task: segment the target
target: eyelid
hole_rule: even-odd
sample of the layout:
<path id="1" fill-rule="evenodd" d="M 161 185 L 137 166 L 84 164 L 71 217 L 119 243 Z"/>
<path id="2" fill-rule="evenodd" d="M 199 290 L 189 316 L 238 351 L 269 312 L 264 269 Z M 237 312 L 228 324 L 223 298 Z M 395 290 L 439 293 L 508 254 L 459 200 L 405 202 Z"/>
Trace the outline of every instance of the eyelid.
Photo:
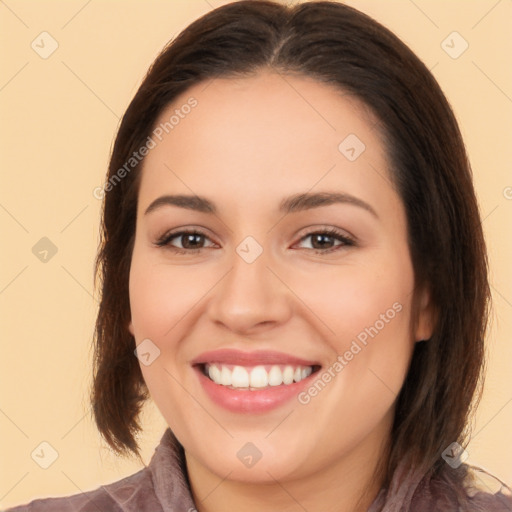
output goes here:
<path id="1" fill-rule="evenodd" d="M 153 244 L 159 247 L 166 247 L 168 246 L 182 251 L 191 252 L 207 248 L 185 249 L 181 249 L 177 247 L 170 246 L 170 241 L 175 238 L 179 238 L 181 234 L 182 235 L 191 234 L 199 235 L 203 236 L 214 244 L 219 245 L 214 241 L 213 241 L 211 236 L 207 234 L 206 230 L 204 228 L 188 227 L 183 228 L 178 228 L 169 230 L 159 237 L 158 237 L 155 243 Z"/>
<path id="2" fill-rule="evenodd" d="M 330 225 L 321 225 L 315 224 L 317 225 L 311 225 L 301 229 L 295 236 L 298 237 L 299 241 L 302 240 L 306 236 L 307 236 L 319 233 L 328 233 L 333 236 L 337 236 L 351 241 L 355 244 L 357 240 L 357 238 L 345 229 L 340 228 Z"/>
<path id="3" fill-rule="evenodd" d="M 340 243 L 337 244 L 332 247 L 323 249 L 307 248 L 307 252 L 319 255 L 327 255 L 341 250 L 345 248 L 357 246 L 357 243 L 355 237 L 338 228 L 330 227 L 319 227 L 321 228 L 311 229 L 304 233 L 294 245 L 300 244 L 301 242 L 310 237 L 316 235 L 324 235 L 334 239 Z"/>
<path id="4" fill-rule="evenodd" d="M 298 244 L 308 237 L 320 234 L 336 239 L 342 243 L 326 249 L 307 248 L 307 251 L 319 254 L 325 254 L 338 250 L 339 248 L 357 245 L 356 238 L 342 229 L 331 226 L 310 226 L 302 229 L 302 234 L 296 234 L 299 238 L 292 246 L 292 247 Z M 154 244 L 158 247 L 167 248 L 177 253 L 183 253 L 193 254 L 212 247 L 187 248 L 185 249 L 174 246 L 170 244 L 171 240 L 187 234 L 193 234 L 201 236 L 213 243 L 214 245 L 218 245 L 207 233 L 204 228 L 186 227 L 167 231 L 157 239 Z"/>

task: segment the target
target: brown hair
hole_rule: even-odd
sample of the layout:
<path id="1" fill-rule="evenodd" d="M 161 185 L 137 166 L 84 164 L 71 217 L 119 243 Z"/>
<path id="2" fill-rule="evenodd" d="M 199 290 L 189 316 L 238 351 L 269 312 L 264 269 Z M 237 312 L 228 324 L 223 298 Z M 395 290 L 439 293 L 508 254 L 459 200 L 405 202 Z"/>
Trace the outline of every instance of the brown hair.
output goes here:
<path id="1" fill-rule="evenodd" d="M 408 221 L 409 246 L 417 285 L 428 285 L 437 315 L 433 336 L 426 342 L 416 344 L 409 372 L 398 397 L 388 459 L 382 471 L 386 483 L 404 455 L 436 474 L 442 462 L 439 455 L 454 440 L 465 446 L 472 403 L 476 404 L 480 396 L 484 356 L 484 337 L 488 313 L 489 291 L 485 246 L 469 165 L 461 135 L 450 106 L 429 70 L 402 41 L 376 21 L 356 10 L 336 2 L 307 2 L 290 7 L 270 1 L 244 1 L 231 3 L 209 12 L 186 28 L 155 60 L 122 119 L 112 152 L 107 180 L 111 179 L 137 149 L 143 146 L 162 110 L 190 86 L 215 77 L 245 77 L 265 68 L 312 77 L 352 94 L 369 106 L 381 124 L 394 184 L 404 202 Z M 134 351 L 136 342 L 128 330 L 130 315 L 128 283 L 135 232 L 140 163 L 114 186 L 106 189 L 103 207 L 102 238 L 95 269 L 101 285 L 101 302 L 95 330 L 94 380 L 91 393 L 95 422 L 106 441 L 118 454 L 139 453 L 136 435 L 141 429 L 137 419 L 148 393 Z"/>

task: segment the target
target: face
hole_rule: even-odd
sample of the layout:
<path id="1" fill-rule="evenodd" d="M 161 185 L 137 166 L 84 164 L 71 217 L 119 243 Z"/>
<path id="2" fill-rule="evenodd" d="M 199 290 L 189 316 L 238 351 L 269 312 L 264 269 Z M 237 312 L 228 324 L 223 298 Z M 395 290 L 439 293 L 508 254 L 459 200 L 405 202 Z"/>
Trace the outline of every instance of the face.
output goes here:
<path id="1" fill-rule="evenodd" d="M 143 164 L 129 286 L 131 313 L 129 328 L 141 350 L 141 370 L 153 400 L 186 451 L 188 465 L 234 480 L 260 482 L 313 476 L 352 460 L 361 465 L 371 462 L 389 437 L 396 397 L 405 378 L 415 341 L 429 337 L 428 297 L 423 297 L 417 318 L 412 312 L 415 282 L 407 241 L 407 224 L 403 204 L 392 184 L 385 150 L 371 114 L 356 98 L 309 78 L 261 72 L 250 78 L 216 80 L 191 87 L 163 112 L 157 124 L 172 121 L 157 135 Z"/>

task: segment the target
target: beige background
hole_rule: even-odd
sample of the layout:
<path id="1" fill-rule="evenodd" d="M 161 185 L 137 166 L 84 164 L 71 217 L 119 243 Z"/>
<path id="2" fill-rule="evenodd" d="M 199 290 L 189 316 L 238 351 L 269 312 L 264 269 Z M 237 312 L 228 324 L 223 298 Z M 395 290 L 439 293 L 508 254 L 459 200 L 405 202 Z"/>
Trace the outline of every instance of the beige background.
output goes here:
<path id="1" fill-rule="evenodd" d="M 0 509 L 39 497 L 75 494 L 114 481 L 141 469 L 137 463 L 116 459 L 102 443 L 91 419 L 87 393 L 90 382 L 90 345 L 97 303 L 92 295 L 92 265 L 96 250 L 100 205 L 92 190 L 103 182 L 112 141 L 120 118 L 152 60 L 167 41 L 197 17 L 226 2 L 210 0 L 122 1 L 4 1 L 0 2 L 0 33 L 3 64 L 0 73 L 2 184 L 0 191 L 0 221 L 3 232 L 0 272 L 0 296 L 2 341 L 0 409 Z M 509 58 L 512 53 L 512 3 L 508 0 L 449 1 L 417 0 L 353 0 L 348 2 L 388 26 L 416 51 L 436 76 L 450 101 L 461 124 L 473 166 L 490 256 L 495 312 L 489 336 L 489 356 L 487 385 L 469 448 L 469 461 L 485 468 L 508 483 L 512 483 L 512 384 L 510 374 L 512 359 L 512 287 L 510 222 L 512 218 L 511 132 L 512 124 L 512 75 Z M 152 404 L 144 412 L 143 459 L 148 462 L 166 425 Z M 48 469 L 42 469 L 30 455 L 45 440 L 58 452 L 58 457 Z M 456 30 L 470 46 L 458 59 L 451 58 L 440 44 Z M 43 262 L 31 252 L 34 245 L 45 236 L 57 247 L 57 253 Z M 45 60 L 31 48 L 32 41 L 40 53 L 51 48 L 49 36 L 38 36 L 45 30 L 58 42 L 58 49 Z M 448 38 L 452 53 L 462 48 L 463 40 Z"/>

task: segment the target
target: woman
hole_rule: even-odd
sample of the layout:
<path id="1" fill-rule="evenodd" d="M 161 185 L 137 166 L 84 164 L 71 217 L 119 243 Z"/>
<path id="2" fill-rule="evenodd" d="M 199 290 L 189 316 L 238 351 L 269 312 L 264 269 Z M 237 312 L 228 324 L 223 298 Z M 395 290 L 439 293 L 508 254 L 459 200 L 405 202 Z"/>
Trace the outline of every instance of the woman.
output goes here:
<path id="1" fill-rule="evenodd" d="M 485 247 L 468 161 L 455 118 L 435 79 L 414 54 L 389 31 L 360 12 L 338 3 L 312 2 L 290 7 L 267 1 L 243 1 L 219 7 L 190 25 L 156 59 L 126 112 L 118 132 L 104 189 L 103 238 L 96 265 L 103 289 L 96 327 L 96 353 L 92 401 L 98 429 L 115 452 L 137 454 L 138 413 L 151 395 L 169 426 L 149 466 L 118 482 L 71 497 L 40 500 L 11 510 L 113 510 L 117 511 L 166 510 L 332 510 L 353 511 L 512 510 L 512 499 L 505 484 L 497 494 L 480 488 L 479 473 L 464 463 L 470 407 L 480 393 L 489 292 Z"/>

